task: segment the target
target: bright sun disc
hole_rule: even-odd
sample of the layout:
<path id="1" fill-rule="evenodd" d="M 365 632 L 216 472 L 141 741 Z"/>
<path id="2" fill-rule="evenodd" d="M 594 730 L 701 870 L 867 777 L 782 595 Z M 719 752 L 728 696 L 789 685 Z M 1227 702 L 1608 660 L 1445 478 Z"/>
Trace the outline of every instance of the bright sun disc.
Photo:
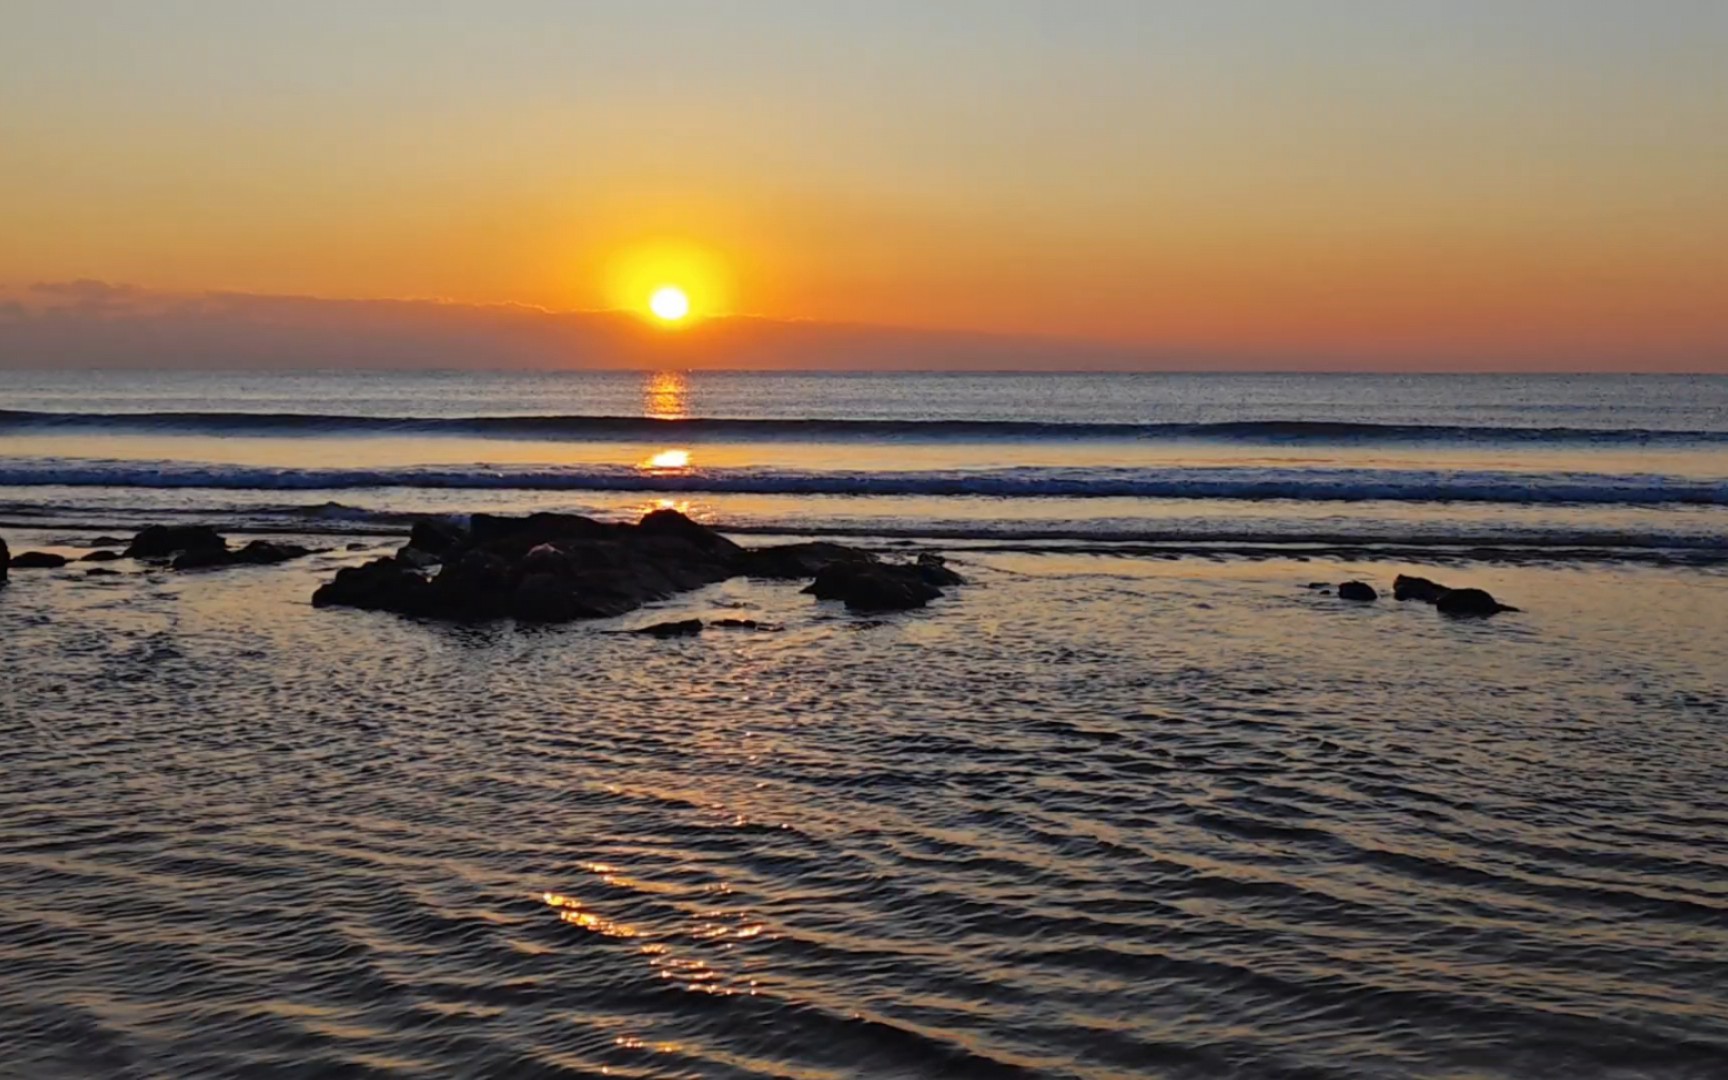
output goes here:
<path id="1" fill-rule="evenodd" d="M 649 299 L 650 310 L 660 319 L 668 321 L 677 321 L 687 316 L 690 309 L 689 299 L 683 290 L 674 286 L 665 286 L 656 290 Z"/>

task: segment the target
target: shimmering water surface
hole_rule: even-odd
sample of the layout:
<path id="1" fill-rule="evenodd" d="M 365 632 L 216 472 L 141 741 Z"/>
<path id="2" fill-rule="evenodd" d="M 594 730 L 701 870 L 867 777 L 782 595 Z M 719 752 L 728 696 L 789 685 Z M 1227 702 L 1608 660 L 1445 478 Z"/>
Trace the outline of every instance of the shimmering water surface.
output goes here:
<path id="1" fill-rule="evenodd" d="M 177 575 L 118 561 L 118 575 L 15 569 L 0 602 L 0 1076 L 386 1076 L 1716 1077 L 1728 1075 L 1728 579 L 1725 570 L 1723 380 L 913 379 L 679 376 L 680 416 L 1074 423 L 1355 425 L 1124 433 L 886 431 L 606 433 L 357 432 L 336 422 L 245 438 L 179 414 L 318 413 L 381 417 L 644 416 L 668 378 L 107 379 L 78 391 L 65 375 L 0 378 L 0 532 L 14 550 L 88 551 L 101 532 L 184 518 L 299 536 L 325 552 L 285 566 Z M 973 582 L 920 613 L 863 619 L 774 583 L 731 581 L 616 620 L 551 628 L 451 627 L 308 605 L 320 580 L 397 544 L 404 513 L 560 507 L 623 516 L 665 501 L 738 530 L 745 543 L 835 531 L 884 550 L 946 550 Z M 1191 489 L 1183 495 L 804 491 L 852 474 L 1164 482 L 1258 469 L 1280 494 Z M 1304 586 L 1413 571 L 1485 587 L 1525 610 L 1483 622 L 1450 622 L 1422 604 L 1349 605 Z M 684 615 L 754 617 L 782 628 L 667 642 L 604 632 Z M 426 470 L 501 482 L 286 487 L 290 470 Z M 564 486 L 511 486 L 506 462 L 564 478 Z M 1454 480 L 1483 498 L 1423 498 L 1415 485 Z M 1705 493 L 1692 501 L 1648 498 L 1657 482 Z M 759 490 L 709 490 L 739 475 L 771 477 Z M 168 487 L 176 469 L 220 483 Z"/>

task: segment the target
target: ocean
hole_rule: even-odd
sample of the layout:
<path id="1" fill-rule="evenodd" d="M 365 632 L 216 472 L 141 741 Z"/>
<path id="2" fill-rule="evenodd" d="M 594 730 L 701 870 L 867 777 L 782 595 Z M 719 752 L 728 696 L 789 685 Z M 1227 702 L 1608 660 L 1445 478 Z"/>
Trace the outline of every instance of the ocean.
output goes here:
<path id="1" fill-rule="evenodd" d="M 319 552 L 278 566 L 177 573 L 128 561 L 11 571 L 0 609 L 0 1076 L 777 1077 L 1724 1077 L 1728 1062 L 1728 377 L 626 373 L 224 373 L 0 372 L 0 534 L 12 549 L 79 556 L 152 523 L 211 523 L 233 538 L 291 538 Z M 394 550 L 415 518 L 556 510 L 621 520 L 673 507 L 748 544 L 823 537 L 891 553 L 941 552 L 969 581 L 922 611 L 864 617 L 776 582 L 735 579 L 597 623 L 451 625 L 309 604 L 335 571 Z M 1400 572 L 1486 589 L 1519 611 L 1464 621 L 1389 594 Z M 781 629 L 662 640 L 605 632 L 673 618 L 748 617 Z M 1382 599 L 1351 604 L 1332 593 L 1346 579 L 1369 582 Z"/>

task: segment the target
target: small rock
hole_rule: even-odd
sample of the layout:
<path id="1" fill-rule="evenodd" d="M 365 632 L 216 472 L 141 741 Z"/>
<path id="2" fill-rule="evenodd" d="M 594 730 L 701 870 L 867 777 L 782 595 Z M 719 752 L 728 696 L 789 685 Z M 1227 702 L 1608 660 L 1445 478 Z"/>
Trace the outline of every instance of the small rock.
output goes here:
<path id="1" fill-rule="evenodd" d="M 1330 593 L 1331 587 L 1331 583 L 1327 582 L 1310 582 L 1305 587 L 1310 590 L 1324 590 Z"/>
<path id="2" fill-rule="evenodd" d="M 56 568 L 64 566 L 69 560 L 64 556 L 52 553 L 37 551 L 27 551 L 11 557 L 10 567 L 14 569 L 37 569 Z"/>
<path id="3" fill-rule="evenodd" d="M 921 608 L 942 594 L 941 588 L 926 580 L 923 567 L 905 564 L 836 562 L 823 569 L 804 592 L 825 600 L 832 599 L 843 601 L 849 609 L 859 611 L 885 611 Z"/>
<path id="4" fill-rule="evenodd" d="M 120 552 L 109 550 L 95 550 L 81 557 L 79 561 L 84 562 L 105 562 L 117 560 L 124 557 Z"/>
<path id="5" fill-rule="evenodd" d="M 1396 600 L 1403 601 L 1413 599 L 1428 603 L 1434 603 L 1444 594 L 1450 590 L 1445 586 L 1426 578 L 1399 574 L 1394 581 L 1393 595 Z"/>
<path id="6" fill-rule="evenodd" d="M 139 532 L 132 540 L 125 553 L 128 557 L 146 559 L 161 559 L 171 557 L 183 552 L 226 550 L 226 540 L 211 527 L 200 525 L 153 525 Z"/>
<path id="7" fill-rule="evenodd" d="M 662 638 L 693 636 L 702 633 L 703 623 L 698 618 L 684 620 L 663 622 L 636 629 L 633 633 Z"/>
<path id="8" fill-rule="evenodd" d="M 1370 602 L 1378 599 L 1378 593 L 1372 586 L 1360 581 L 1347 581 L 1337 586 L 1337 597 L 1344 600 Z"/>
<path id="9" fill-rule="evenodd" d="M 105 567 L 98 566 L 86 569 L 84 573 L 88 577 L 113 576 L 120 576 L 120 571 Z"/>
<path id="10" fill-rule="evenodd" d="M 1435 603 L 1436 609 L 1445 615 L 1467 617 L 1486 617 L 1505 611 L 1517 611 L 1518 609 L 1500 603 L 1487 591 L 1475 588 L 1462 588 L 1445 591 Z"/>
<path id="11" fill-rule="evenodd" d="M 90 540 L 84 546 L 95 548 L 119 547 L 128 543 L 125 539 L 103 535 Z"/>
<path id="12" fill-rule="evenodd" d="M 778 631 L 782 627 L 747 618 L 722 618 L 715 620 L 710 620 L 707 625 L 716 628 L 740 629 L 766 631 Z"/>

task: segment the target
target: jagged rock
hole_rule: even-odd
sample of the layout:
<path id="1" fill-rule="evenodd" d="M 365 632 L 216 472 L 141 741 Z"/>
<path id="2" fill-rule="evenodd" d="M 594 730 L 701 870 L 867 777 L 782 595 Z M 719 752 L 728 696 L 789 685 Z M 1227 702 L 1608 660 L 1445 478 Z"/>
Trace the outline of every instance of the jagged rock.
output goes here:
<path id="1" fill-rule="evenodd" d="M 663 622 L 636 629 L 633 633 L 663 638 L 692 636 L 702 633 L 703 623 L 698 619 L 683 620 Z"/>
<path id="2" fill-rule="evenodd" d="M 10 566 L 14 569 L 42 569 L 63 567 L 69 560 L 64 556 L 52 553 L 39 551 L 27 551 L 11 557 Z"/>
<path id="3" fill-rule="evenodd" d="M 1444 594 L 1450 590 L 1445 586 L 1426 578 L 1400 574 L 1395 578 L 1393 593 L 1395 599 L 1401 601 L 1413 599 L 1428 603 L 1434 603 Z"/>
<path id="4" fill-rule="evenodd" d="M 105 562 L 117 560 L 124 557 L 120 552 L 109 550 L 95 550 L 81 557 L 78 561 L 85 562 Z"/>
<path id="5" fill-rule="evenodd" d="M 1348 581 L 1337 585 L 1337 598 L 1345 600 L 1370 602 L 1378 599 L 1378 592 L 1371 586 L 1361 581 Z"/>
<path id="6" fill-rule="evenodd" d="M 1518 609 L 1498 602 L 1491 594 L 1484 590 L 1475 588 L 1449 589 L 1436 600 L 1435 605 L 1439 612 L 1452 616 L 1485 617 L 1506 611 L 1517 611 Z"/>
<path id="7" fill-rule="evenodd" d="M 129 557 L 144 559 L 165 559 L 184 552 L 199 551 L 226 550 L 226 540 L 211 527 L 200 525 L 153 525 L 139 532 L 132 540 L 125 553 Z"/>

